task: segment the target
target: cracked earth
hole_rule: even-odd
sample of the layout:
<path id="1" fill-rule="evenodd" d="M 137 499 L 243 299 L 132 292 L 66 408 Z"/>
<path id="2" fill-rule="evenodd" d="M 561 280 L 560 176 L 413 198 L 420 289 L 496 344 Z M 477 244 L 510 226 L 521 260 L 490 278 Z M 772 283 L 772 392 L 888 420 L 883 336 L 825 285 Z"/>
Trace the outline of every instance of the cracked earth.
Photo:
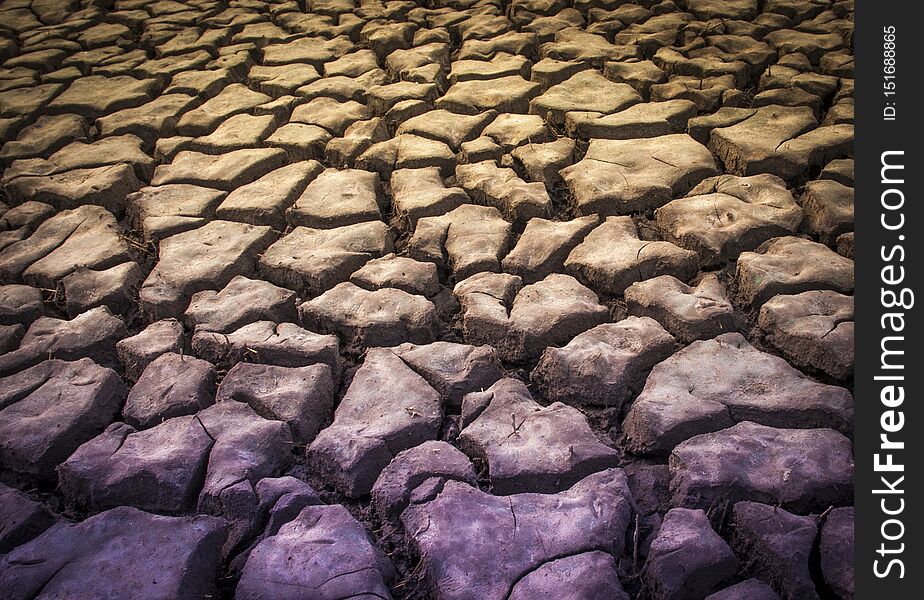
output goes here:
<path id="1" fill-rule="evenodd" d="M 554 600 L 790 600 L 853 598 L 853 2 L 824 0 L 2 0 L 0 15 L 0 598 Z"/>

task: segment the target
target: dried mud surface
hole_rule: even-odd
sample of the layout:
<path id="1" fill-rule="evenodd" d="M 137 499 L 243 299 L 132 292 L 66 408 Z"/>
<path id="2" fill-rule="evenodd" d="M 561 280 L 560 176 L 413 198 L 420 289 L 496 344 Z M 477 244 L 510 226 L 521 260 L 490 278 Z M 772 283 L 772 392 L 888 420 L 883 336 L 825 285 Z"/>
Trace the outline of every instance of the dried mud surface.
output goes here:
<path id="1" fill-rule="evenodd" d="M 853 258 L 853 2 L 849 0 L 295 0 L 2 0 L 0 15 L 0 598 L 575 599 L 691 600 L 852 598 Z"/>

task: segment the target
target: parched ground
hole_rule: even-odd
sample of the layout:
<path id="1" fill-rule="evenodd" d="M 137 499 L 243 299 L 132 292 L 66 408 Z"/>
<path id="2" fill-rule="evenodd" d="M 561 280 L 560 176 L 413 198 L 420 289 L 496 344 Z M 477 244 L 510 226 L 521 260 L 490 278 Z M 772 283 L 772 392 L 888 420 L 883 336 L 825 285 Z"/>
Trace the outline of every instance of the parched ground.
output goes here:
<path id="1" fill-rule="evenodd" d="M 396 0 L 2 0 L 0 18 L 0 599 L 140 598 L 536 600 L 743 600 L 852 598 L 853 498 L 853 1 L 807 0 Z"/>

